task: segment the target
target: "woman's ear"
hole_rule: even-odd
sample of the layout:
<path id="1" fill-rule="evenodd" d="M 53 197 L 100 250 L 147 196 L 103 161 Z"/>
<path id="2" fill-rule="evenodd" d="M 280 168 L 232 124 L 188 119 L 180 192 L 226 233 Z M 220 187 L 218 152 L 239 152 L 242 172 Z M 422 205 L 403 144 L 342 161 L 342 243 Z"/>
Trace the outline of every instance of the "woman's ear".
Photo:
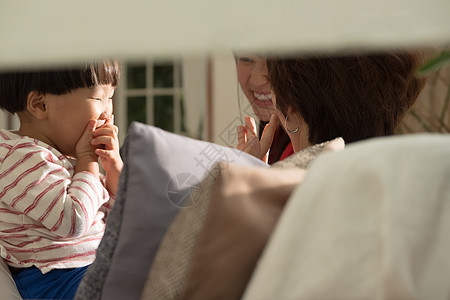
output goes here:
<path id="1" fill-rule="evenodd" d="M 290 114 L 295 113 L 295 108 L 293 106 L 289 105 L 287 110 L 287 114 Z"/>
<path id="2" fill-rule="evenodd" d="M 36 91 L 30 91 L 27 97 L 27 111 L 32 114 L 35 118 L 40 119 L 45 119 L 47 116 L 47 110 L 45 98 L 45 95 Z"/>

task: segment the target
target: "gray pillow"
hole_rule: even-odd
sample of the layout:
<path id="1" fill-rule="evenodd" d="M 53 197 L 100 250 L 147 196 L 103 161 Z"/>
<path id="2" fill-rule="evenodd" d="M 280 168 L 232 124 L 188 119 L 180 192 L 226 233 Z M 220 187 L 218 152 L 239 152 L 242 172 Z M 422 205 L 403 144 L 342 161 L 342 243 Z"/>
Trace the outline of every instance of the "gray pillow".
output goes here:
<path id="1" fill-rule="evenodd" d="M 273 219 L 277 219 L 279 212 L 278 208 L 285 205 L 287 187 L 294 182 L 300 183 L 294 171 L 306 170 L 322 152 L 344 149 L 344 142 L 340 137 L 333 140 L 312 146 L 296 153 L 272 165 L 272 173 L 252 167 L 253 173 L 248 172 L 249 168 L 240 167 L 242 179 L 237 175 L 236 166 L 224 171 L 222 167 L 213 171 L 218 180 L 207 178 L 202 182 L 202 194 L 195 198 L 193 205 L 183 210 L 172 223 L 162 241 L 158 250 L 143 291 L 142 300 L 149 299 L 182 299 L 182 293 L 187 284 L 193 280 L 193 274 L 202 287 L 194 287 L 197 292 L 213 291 L 220 294 L 222 298 L 231 299 L 238 293 L 242 293 L 248 278 L 243 280 L 242 275 L 252 273 L 252 263 L 257 259 L 263 244 L 257 242 L 263 241 L 271 232 L 266 230 L 273 226 Z M 223 263 L 228 267 L 219 267 L 222 272 L 206 272 L 207 279 L 200 277 L 198 272 L 190 272 L 192 258 L 196 253 L 202 266 L 216 267 L 215 262 Z M 226 240 L 236 236 L 231 233 L 233 228 L 239 228 L 239 234 L 243 232 L 251 232 L 246 240 L 239 243 L 239 251 L 235 251 L 236 245 Z M 216 224 L 224 224 L 229 230 L 218 229 L 223 233 L 219 236 L 213 233 L 213 240 L 205 241 L 206 236 Z M 228 243 L 231 247 L 218 250 L 212 245 L 217 241 L 220 246 Z M 211 255 L 199 254 L 199 247 L 206 247 Z M 229 227 L 225 216 L 233 216 L 234 226 Z M 234 181 L 241 183 L 244 188 L 230 184 Z M 207 226 L 207 214 L 213 221 Z M 218 297 L 210 295 L 204 299 L 214 299 Z M 232 208 L 238 207 L 238 215 Z M 228 190 L 225 200 L 223 191 Z M 214 288 L 208 289 L 207 282 Z M 264 222 L 263 226 L 257 222 Z M 215 281 L 221 284 L 214 285 Z M 230 280 L 224 280 L 228 276 Z"/>
<path id="2" fill-rule="evenodd" d="M 130 125 L 122 150 L 124 169 L 121 175 L 116 202 L 108 218 L 106 231 L 98 250 L 96 261 L 89 267 L 77 291 L 76 299 L 140 299 L 147 276 L 162 238 L 175 217 L 183 208 L 190 205 L 191 196 L 202 192 L 198 185 L 206 177 L 214 177 L 211 168 L 220 160 L 225 169 L 229 163 L 258 166 L 267 166 L 266 164 L 252 156 L 235 149 L 170 133 L 149 125 L 135 122 Z"/>

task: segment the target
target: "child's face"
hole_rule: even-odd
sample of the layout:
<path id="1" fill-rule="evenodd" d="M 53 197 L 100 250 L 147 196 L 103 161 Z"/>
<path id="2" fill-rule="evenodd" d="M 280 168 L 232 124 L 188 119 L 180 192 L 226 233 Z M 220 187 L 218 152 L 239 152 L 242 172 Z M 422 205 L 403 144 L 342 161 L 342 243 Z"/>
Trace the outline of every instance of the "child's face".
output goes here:
<path id="1" fill-rule="evenodd" d="M 111 85 L 102 85 L 91 88 L 81 88 L 74 90 L 70 93 L 61 95 L 46 94 L 46 108 L 48 111 L 49 130 L 47 135 L 54 147 L 64 154 L 75 157 L 75 148 L 78 141 L 89 121 L 93 119 L 97 120 L 97 127 L 99 127 L 112 117 L 112 113 L 113 109 L 112 100 L 114 89 Z"/>

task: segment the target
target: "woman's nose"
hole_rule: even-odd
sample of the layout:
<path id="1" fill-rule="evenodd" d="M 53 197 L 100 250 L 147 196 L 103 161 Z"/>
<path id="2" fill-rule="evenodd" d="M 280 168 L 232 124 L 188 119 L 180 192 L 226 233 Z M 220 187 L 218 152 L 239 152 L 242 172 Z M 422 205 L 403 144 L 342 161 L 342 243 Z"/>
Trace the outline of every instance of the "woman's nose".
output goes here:
<path id="1" fill-rule="evenodd" d="M 251 78 L 252 83 L 256 86 L 259 86 L 264 85 L 269 83 L 268 76 L 268 72 L 266 63 L 260 63 L 256 64 L 252 71 Z"/>

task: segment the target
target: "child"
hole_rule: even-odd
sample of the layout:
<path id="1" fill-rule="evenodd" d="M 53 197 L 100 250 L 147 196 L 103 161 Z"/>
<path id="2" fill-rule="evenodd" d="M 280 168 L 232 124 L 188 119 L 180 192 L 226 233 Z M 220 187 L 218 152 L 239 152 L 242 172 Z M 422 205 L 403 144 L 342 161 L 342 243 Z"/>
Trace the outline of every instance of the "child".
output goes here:
<path id="1" fill-rule="evenodd" d="M 73 299 L 79 283 L 88 265 L 94 261 L 97 248 L 104 232 L 106 214 L 113 204 L 123 163 L 119 155 L 118 128 L 113 125 L 112 98 L 119 76 L 118 64 L 112 60 L 87 64 L 79 69 L 74 68 L 0 74 L 0 107 L 11 113 L 17 113 L 20 120 L 20 130 L 13 131 L 0 130 L 0 255 L 9 265 L 17 286 L 23 298 L 42 299 Z M 99 173 L 99 158 L 106 175 Z"/>

